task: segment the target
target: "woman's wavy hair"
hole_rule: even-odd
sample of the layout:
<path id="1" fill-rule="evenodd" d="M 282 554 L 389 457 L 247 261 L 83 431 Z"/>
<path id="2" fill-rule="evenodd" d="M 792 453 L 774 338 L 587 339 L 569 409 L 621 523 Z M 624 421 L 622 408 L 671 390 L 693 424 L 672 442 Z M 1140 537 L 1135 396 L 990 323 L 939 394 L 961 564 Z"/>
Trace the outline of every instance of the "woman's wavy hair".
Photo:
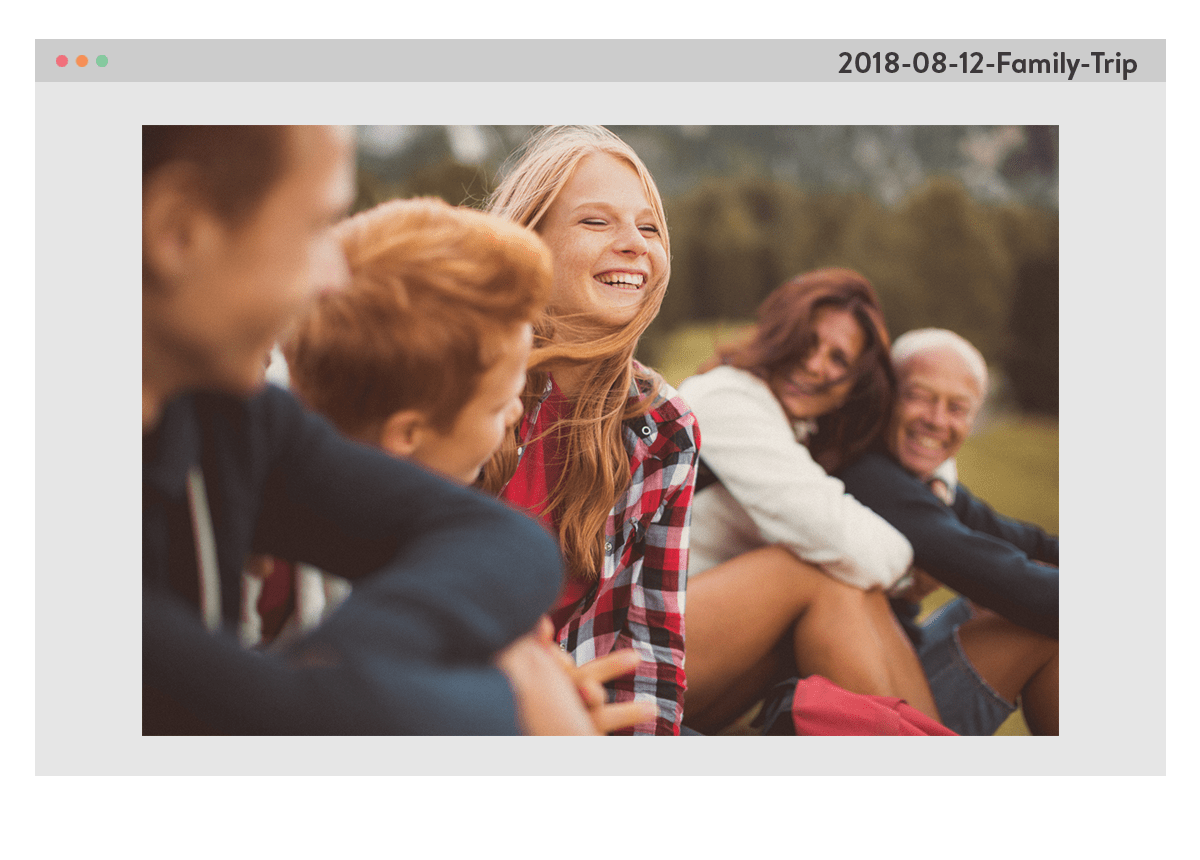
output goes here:
<path id="1" fill-rule="evenodd" d="M 594 581 L 602 569 L 606 521 L 612 506 L 629 483 L 629 458 L 623 440 L 622 421 L 650 410 L 656 398 L 662 378 L 632 361 L 637 342 L 659 311 L 669 278 L 670 249 L 665 213 L 660 194 L 645 165 L 627 143 L 598 125 L 548 127 L 535 134 L 513 157 L 512 165 L 487 203 L 486 210 L 537 230 L 545 215 L 583 158 L 594 153 L 607 153 L 627 163 L 636 172 L 656 218 L 668 264 L 646 288 L 647 294 L 632 320 L 616 327 L 575 315 L 568 317 L 551 306 L 534 322 L 535 340 L 524 397 L 527 410 L 537 403 L 544 390 L 550 366 L 567 364 L 586 365 L 591 369 L 575 401 L 572 416 L 546 432 L 561 434 L 566 467 L 539 513 L 550 512 L 557 525 L 560 545 L 571 576 Z M 517 468 L 517 447 L 524 442 L 514 433 L 486 466 L 481 482 L 484 490 L 499 493 Z M 640 396 L 630 397 L 635 384 Z"/>
<path id="2" fill-rule="evenodd" d="M 747 371 L 770 384 L 777 375 L 786 372 L 801 362 L 815 345 L 814 316 L 825 307 L 851 311 L 864 335 L 864 350 L 849 372 L 855 378 L 843 407 L 817 419 L 817 430 L 808 441 L 809 452 L 830 473 L 864 453 L 875 441 L 887 423 L 897 382 L 889 354 L 890 341 L 875 289 L 860 273 L 844 268 L 826 268 L 799 275 L 773 291 L 759 307 L 757 327 L 748 339 L 720 349 L 713 364 L 727 364 Z"/>
<path id="3" fill-rule="evenodd" d="M 490 354 L 489 333 L 532 321 L 548 300 L 552 277 L 550 251 L 533 232 L 497 217 L 430 198 L 389 201 L 345 220 L 335 228 L 348 262 L 352 279 L 344 289 L 320 295 L 292 329 L 282 345 L 293 389 L 310 407 L 328 417 L 344 434 L 375 445 L 385 421 L 398 410 L 417 409 L 426 413 L 435 429 L 447 434 L 496 357 Z"/>

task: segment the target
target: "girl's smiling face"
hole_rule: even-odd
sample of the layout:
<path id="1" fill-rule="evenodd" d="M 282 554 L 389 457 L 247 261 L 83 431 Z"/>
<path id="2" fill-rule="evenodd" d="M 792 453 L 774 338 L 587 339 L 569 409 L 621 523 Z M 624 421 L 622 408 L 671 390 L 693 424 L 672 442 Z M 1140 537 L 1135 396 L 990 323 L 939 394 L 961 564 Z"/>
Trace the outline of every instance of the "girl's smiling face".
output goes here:
<path id="1" fill-rule="evenodd" d="M 629 163 L 608 153 L 594 152 L 583 157 L 536 229 L 552 251 L 554 271 L 551 304 L 557 315 L 583 314 L 610 324 L 627 324 L 667 271 L 667 257 L 661 236 L 661 226 L 637 173 Z"/>

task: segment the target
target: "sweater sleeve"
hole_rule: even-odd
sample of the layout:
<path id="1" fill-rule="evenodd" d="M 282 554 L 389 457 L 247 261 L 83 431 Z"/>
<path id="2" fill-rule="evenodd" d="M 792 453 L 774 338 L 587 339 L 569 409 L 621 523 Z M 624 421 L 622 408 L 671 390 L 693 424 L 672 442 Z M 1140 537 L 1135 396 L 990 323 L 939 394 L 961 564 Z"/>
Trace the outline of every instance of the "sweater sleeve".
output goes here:
<path id="1" fill-rule="evenodd" d="M 558 549 L 536 524 L 497 502 L 339 436 L 324 420 L 305 412 L 285 391 L 269 390 L 249 403 L 247 432 L 237 434 L 225 456 L 224 485 L 241 483 L 241 495 L 253 501 L 244 517 L 236 517 L 238 493 L 226 486 L 216 488 L 218 542 L 307 563 L 356 579 L 352 595 L 323 625 L 283 656 L 244 651 L 229 633 L 207 634 L 191 608 L 164 587 L 147 584 L 143 596 L 143 679 L 156 692 L 224 734 L 511 734 L 517 731 L 515 704 L 506 678 L 492 663 L 494 653 L 528 630 L 552 602 L 561 578 Z M 252 520 L 254 533 L 242 543 L 235 539 L 243 519 Z"/>
<path id="2" fill-rule="evenodd" d="M 658 714 L 652 725 L 644 724 L 616 733 L 678 735 L 681 728 L 686 686 L 684 616 L 691 503 L 695 480 L 698 430 L 693 416 L 686 414 L 673 426 L 678 453 L 664 461 L 657 473 L 662 477 L 662 501 L 647 526 L 640 544 L 641 558 L 631 584 L 625 625 L 635 647 L 645 658 L 632 675 L 617 679 L 608 685 L 617 701 L 654 700 Z"/>
<path id="3" fill-rule="evenodd" d="M 390 630 L 387 646 L 438 659 L 476 659 L 492 653 L 529 630 L 553 600 L 560 581 L 558 549 L 536 524 L 495 500 L 368 447 L 345 440 L 318 416 L 303 411 L 279 410 L 289 423 L 272 434 L 277 455 L 266 480 L 254 541 L 256 551 L 306 563 L 356 581 L 357 602 L 396 611 L 401 607 L 420 607 L 420 619 Z"/>
<path id="4" fill-rule="evenodd" d="M 985 517 L 979 506 L 984 505 L 959 484 L 954 509 L 946 506 L 918 480 L 889 458 L 879 453 L 870 453 L 843 470 L 842 475 L 848 490 L 899 528 L 913 545 L 915 563 L 948 587 L 1026 628 L 1058 638 L 1058 568 L 1040 565 L 1020 547 L 1002 537 L 974 528 L 959 519 L 956 509 L 970 510 L 973 522 L 1004 520 L 993 512 Z M 1057 557 L 1057 540 L 1048 538 Z"/>
<path id="5" fill-rule="evenodd" d="M 308 662 L 242 648 L 230 634 L 208 634 L 186 603 L 162 588 L 148 586 L 143 592 L 143 708 L 152 707 L 152 722 L 146 733 L 188 733 L 195 732 L 244 735 L 511 735 L 519 732 L 512 690 L 502 673 L 487 663 L 441 663 L 373 648 L 353 648 L 340 651 L 337 659 L 320 664 L 321 650 L 314 650 Z M 363 625 L 359 639 L 405 623 L 404 615 L 390 614 L 388 618 Z M 188 730 L 173 729 L 182 719 Z M 346 617 L 364 618 L 351 609 Z"/>
<path id="6" fill-rule="evenodd" d="M 846 492 L 844 485 L 815 462 L 804 445 L 798 443 L 785 414 L 768 387 L 750 374 L 730 367 L 721 367 L 685 381 L 679 390 L 696 415 L 703 432 L 702 459 L 758 529 L 765 544 L 782 544 L 803 560 L 820 566 L 830 575 L 857 588 L 891 587 L 911 565 L 911 548 L 902 534 Z"/>
<path id="7" fill-rule="evenodd" d="M 959 485 L 954 501 L 953 508 L 960 521 L 969 528 L 988 534 L 1006 541 L 1019 549 L 1032 559 L 1057 566 L 1059 559 L 1059 542 L 1057 537 L 1050 535 L 1038 526 L 1001 515 L 984 502 L 971 494 L 967 488 Z"/>

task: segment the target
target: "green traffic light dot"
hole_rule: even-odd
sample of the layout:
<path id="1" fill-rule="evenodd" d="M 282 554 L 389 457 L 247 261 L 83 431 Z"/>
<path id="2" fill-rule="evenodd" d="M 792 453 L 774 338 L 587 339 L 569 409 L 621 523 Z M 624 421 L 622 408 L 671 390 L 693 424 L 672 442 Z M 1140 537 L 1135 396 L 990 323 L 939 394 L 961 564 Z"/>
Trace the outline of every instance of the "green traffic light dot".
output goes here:
<path id="1" fill-rule="evenodd" d="M 98 55 L 95 61 L 97 66 L 103 67 L 107 66 L 108 60 L 107 55 Z"/>

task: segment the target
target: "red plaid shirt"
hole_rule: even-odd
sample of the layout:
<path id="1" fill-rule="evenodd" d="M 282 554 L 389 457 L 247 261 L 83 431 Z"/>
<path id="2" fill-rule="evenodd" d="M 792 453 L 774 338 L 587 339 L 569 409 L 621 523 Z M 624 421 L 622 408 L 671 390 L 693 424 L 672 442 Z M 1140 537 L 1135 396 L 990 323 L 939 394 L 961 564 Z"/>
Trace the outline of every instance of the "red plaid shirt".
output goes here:
<path id="1" fill-rule="evenodd" d="M 686 686 L 684 668 L 684 611 L 691 505 L 700 440 L 698 425 L 689 407 L 667 383 L 661 382 L 653 407 L 646 415 L 626 421 L 622 430 L 631 468 L 631 483 L 613 507 L 607 522 L 603 572 L 556 633 L 559 644 L 580 664 L 622 648 L 635 648 L 644 658 L 635 673 L 607 684 L 613 701 L 654 700 L 658 718 L 621 733 L 679 735 Z M 533 409 L 522 422 L 521 436 L 528 439 L 529 421 L 536 421 L 541 409 Z"/>

